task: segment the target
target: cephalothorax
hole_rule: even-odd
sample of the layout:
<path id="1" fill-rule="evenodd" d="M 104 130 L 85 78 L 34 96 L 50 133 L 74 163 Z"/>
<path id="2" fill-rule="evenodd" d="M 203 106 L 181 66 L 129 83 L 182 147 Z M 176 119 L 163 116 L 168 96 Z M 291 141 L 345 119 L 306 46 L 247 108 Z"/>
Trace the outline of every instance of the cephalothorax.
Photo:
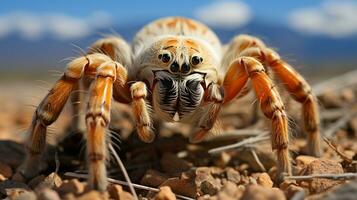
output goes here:
<path id="1" fill-rule="evenodd" d="M 132 107 L 139 137 L 146 142 L 151 142 L 154 138 L 151 119 L 153 115 L 163 120 L 171 122 L 177 121 L 192 124 L 193 130 L 190 140 L 194 142 L 199 142 L 204 138 L 214 125 L 221 106 L 233 100 L 246 86 L 249 79 L 255 92 L 263 112 L 272 122 L 272 148 L 276 150 L 278 161 L 278 171 L 280 179 L 284 173 L 291 173 L 288 146 L 288 121 L 282 101 L 275 85 L 266 72 L 267 67 L 271 69 L 296 101 L 302 103 L 303 117 L 305 124 L 305 129 L 308 134 L 308 145 L 310 154 L 317 156 L 320 148 L 318 108 L 316 100 L 305 80 L 294 69 L 281 59 L 275 51 L 266 47 L 262 41 L 255 37 L 247 35 L 239 35 L 233 38 L 229 44 L 223 47 L 215 34 L 206 26 L 194 20 L 178 17 L 169 17 L 152 22 L 140 30 L 134 39 L 131 46 L 121 38 L 113 36 L 98 40 L 90 48 L 87 55 L 77 58 L 68 64 L 66 71 L 39 105 L 35 113 L 32 124 L 29 130 L 30 136 L 27 148 L 28 155 L 20 171 L 27 178 L 34 177 L 39 171 L 38 161 L 45 148 L 46 128 L 56 120 L 69 97 L 75 102 L 82 99 L 78 92 L 72 92 L 79 88 L 90 91 L 85 120 L 77 116 L 82 105 L 75 104 L 73 108 L 75 117 L 72 122 L 72 128 L 77 129 L 82 129 L 81 122 L 86 121 L 87 153 L 90 177 L 89 182 L 91 187 L 102 191 L 107 188 L 105 162 L 107 156 L 105 131 L 110 121 L 110 108 L 112 99 L 122 103 L 129 103 Z"/>

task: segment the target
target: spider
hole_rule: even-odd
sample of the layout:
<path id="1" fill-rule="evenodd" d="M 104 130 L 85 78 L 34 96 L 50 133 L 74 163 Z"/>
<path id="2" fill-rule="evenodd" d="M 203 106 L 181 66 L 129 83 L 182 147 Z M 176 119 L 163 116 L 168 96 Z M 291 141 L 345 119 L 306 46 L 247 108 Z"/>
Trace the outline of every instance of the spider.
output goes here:
<path id="1" fill-rule="evenodd" d="M 320 151 L 319 119 L 317 101 L 308 84 L 301 75 L 279 57 L 275 51 L 268 47 L 258 38 L 248 35 L 237 35 L 224 47 L 214 32 L 205 25 L 195 20 L 179 17 L 167 17 L 152 22 L 142 28 L 136 35 L 131 46 L 120 37 L 112 36 L 100 39 L 93 44 L 86 55 L 76 58 L 67 65 L 66 70 L 36 109 L 29 131 L 29 137 L 27 145 L 27 156 L 19 172 L 26 178 L 33 177 L 41 171 L 39 164 L 46 142 L 46 128 L 56 120 L 71 95 L 71 102 L 81 101 L 82 97 L 76 92 L 79 88 L 89 91 L 89 95 L 85 118 L 75 117 L 72 121 L 72 127 L 79 129 L 85 120 L 88 170 L 90 187 L 103 192 L 107 188 L 107 177 L 105 164 L 108 157 L 107 149 L 106 130 L 110 121 L 111 99 L 123 103 L 130 104 L 135 117 L 138 136 L 143 142 L 152 142 L 155 136 L 152 127 L 152 116 L 168 122 L 178 122 L 192 124 L 193 130 L 190 138 L 190 142 L 200 142 L 212 129 L 222 106 L 232 101 L 248 87 L 254 90 L 262 111 L 267 118 L 271 120 L 271 146 L 276 151 L 278 176 L 281 181 L 285 174 L 291 174 L 290 158 L 288 148 L 288 120 L 284 105 L 272 79 L 266 71 L 271 69 L 294 99 L 301 103 L 305 130 L 308 134 L 308 146 L 310 155 L 319 156 Z M 73 107 L 74 116 L 78 115 L 81 105 Z"/>

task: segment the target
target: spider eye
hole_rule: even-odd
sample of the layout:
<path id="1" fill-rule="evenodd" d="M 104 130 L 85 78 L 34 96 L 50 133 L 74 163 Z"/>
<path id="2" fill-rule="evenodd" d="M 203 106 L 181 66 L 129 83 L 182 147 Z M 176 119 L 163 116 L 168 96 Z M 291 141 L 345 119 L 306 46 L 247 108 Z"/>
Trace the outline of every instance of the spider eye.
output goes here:
<path id="1" fill-rule="evenodd" d="M 171 58 L 170 54 L 166 53 L 162 53 L 164 54 L 159 54 L 158 58 L 159 58 L 162 62 L 167 63 L 171 60 Z"/>
<path id="2" fill-rule="evenodd" d="M 200 64 L 203 60 L 201 57 L 197 56 L 193 56 L 191 59 L 191 63 L 194 65 L 196 65 Z"/>

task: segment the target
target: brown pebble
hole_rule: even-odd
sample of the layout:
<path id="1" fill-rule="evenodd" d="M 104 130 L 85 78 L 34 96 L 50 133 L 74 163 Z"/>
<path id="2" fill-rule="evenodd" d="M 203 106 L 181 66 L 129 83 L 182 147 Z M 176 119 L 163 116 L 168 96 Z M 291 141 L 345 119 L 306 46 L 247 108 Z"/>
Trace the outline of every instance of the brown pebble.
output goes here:
<path id="1" fill-rule="evenodd" d="M 267 173 L 260 173 L 257 178 L 257 181 L 258 185 L 264 186 L 265 187 L 272 188 L 273 186 L 273 182 L 270 177 Z"/>
<path id="2" fill-rule="evenodd" d="M 110 184 L 108 187 L 108 191 L 110 198 L 114 199 L 115 200 L 119 200 L 126 199 L 130 200 L 134 199 L 134 198 L 131 193 L 127 192 L 123 190 L 121 185 L 114 184 Z"/>
<path id="3" fill-rule="evenodd" d="M 232 168 L 230 168 L 230 167 L 226 169 L 226 175 L 228 180 L 233 182 L 237 184 L 241 181 L 241 178 L 240 173 Z"/>
<path id="4" fill-rule="evenodd" d="M 331 160 L 325 159 L 318 159 L 313 161 L 306 167 L 305 172 L 303 175 L 320 174 L 339 174 L 344 173 L 344 171 L 340 163 Z M 304 181 L 302 182 L 307 182 L 309 185 L 308 189 L 309 189 L 311 193 L 319 193 L 325 191 L 330 188 L 336 185 L 343 183 L 344 181 L 333 180 L 320 178 L 321 179 L 313 179 L 308 181 Z"/>
<path id="5" fill-rule="evenodd" d="M 141 180 L 141 184 L 154 187 L 158 187 L 160 185 L 166 180 L 169 178 L 168 176 L 160 172 L 155 170 L 150 169 L 148 170 L 147 170 L 145 174 L 142 178 Z"/>
<path id="6" fill-rule="evenodd" d="M 194 198 L 197 196 L 197 188 L 195 182 L 195 175 L 191 172 L 184 172 L 186 173 L 182 173 L 180 177 L 176 177 L 167 179 L 161 186 L 169 186 L 171 189 L 175 194 L 179 194 Z"/>
<path id="7" fill-rule="evenodd" d="M 61 196 L 67 193 L 72 193 L 76 195 L 77 195 L 81 194 L 84 190 L 85 186 L 84 184 L 78 181 L 78 179 L 72 179 L 68 181 L 67 180 L 63 182 L 61 186 L 58 189 L 57 187 L 57 191 Z"/>
<path id="8" fill-rule="evenodd" d="M 23 191 L 19 193 L 17 193 L 19 194 L 15 196 L 9 195 L 12 196 L 11 199 L 16 200 L 37 200 L 36 194 L 32 191 Z"/>
<path id="9" fill-rule="evenodd" d="M 38 184 L 37 188 L 43 188 L 47 187 L 52 188 L 58 188 L 60 187 L 62 183 L 62 179 L 61 178 L 57 173 L 53 172 L 54 173 L 49 174 L 42 182 Z"/>
<path id="10" fill-rule="evenodd" d="M 274 188 L 269 188 L 257 185 L 248 185 L 245 190 L 241 199 L 242 200 L 284 200 L 286 199 L 284 193 L 280 189 Z"/>
<path id="11" fill-rule="evenodd" d="M 172 191 L 170 187 L 166 186 L 162 186 L 164 187 L 160 187 L 160 191 L 158 193 L 155 197 L 155 200 L 176 200 L 176 196 L 175 195 Z"/>

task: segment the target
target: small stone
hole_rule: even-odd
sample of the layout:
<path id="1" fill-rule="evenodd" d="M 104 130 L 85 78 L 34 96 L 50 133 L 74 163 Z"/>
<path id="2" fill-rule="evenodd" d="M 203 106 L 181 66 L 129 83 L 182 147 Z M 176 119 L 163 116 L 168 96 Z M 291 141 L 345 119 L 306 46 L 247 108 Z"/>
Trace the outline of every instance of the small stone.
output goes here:
<path id="1" fill-rule="evenodd" d="M 296 163 L 298 166 L 305 167 L 311 163 L 312 162 L 318 159 L 318 158 L 310 156 L 302 155 L 300 157 L 299 155 L 296 159 Z"/>
<path id="2" fill-rule="evenodd" d="M 160 185 L 166 180 L 169 178 L 164 174 L 160 172 L 155 170 L 150 169 L 148 170 L 147 170 L 145 174 L 141 180 L 141 184 L 154 187 L 158 187 Z"/>
<path id="3" fill-rule="evenodd" d="M 38 200 L 60 200 L 60 198 L 57 192 L 53 190 L 48 188 L 44 188 L 44 189 L 38 191 Z"/>
<path id="4" fill-rule="evenodd" d="M 222 187 L 222 188 L 217 195 L 218 199 L 226 199 L 222 197 L 229 197 L 233 199 L 240 199 L 243 194 L 244 188 L 240 187 L 239 187 L 234 183 L 230 181 L 226 181 Z"/>
<path id="5" fill-rule="evenodd" d="M 97 191 L 92 190 L 92 191 L 86 193 L 78 197 L 77 200 L 103 200 L 108 199 L 105 194 L 103 194 Z"/>
<path id="6" fill-rule="evenodd" d="M 7 178 L 10 178 L 13 174 L 13 172 L 10 166 L 5 164 L 1 162 L 0 163 L 0 174 Z"/>
<path id="7" fill-rule="evenodd" d="M 290 184 L 287 188 L 283 190 L 285 194 L 285 196 L 289 199 L 291 199 L 295 194 L 299 192 L 304 191 L 304 189 L 303 188 L 298 186 L 294 184 Z"/>
<path id="8" fill-rule="evenodd" d="M 28 186 L 33 189 L 46 178 L 44 175 L 40 175 L 38 176 L 37 176 L 29 181 Z"/>
<path id="9" fill-rule="evenodd" d="M 176 177 L 167 179 L 161 186 L 169 186 L 171 189 L 175 194 L 179 194 L 194 198 L 197 197 L 197 189 L 195 181 L 195 174 L 191 172 L 184 172 L 186 173 L 182 173 L 180 177 Z"/>
<path id="10" fill-rule="evenodd" d="M 57 189 L 57 191 L 61 196 L 67 193 L 72 193 L 76 195 L 77 195 L 81 194 L 84 190 L 85 186 L 84 184 L 78 181 L 78 179 L 72 179 L 68 181 L 67 180 L 63 182 L 61 186 Z"/>
<path id="11" fill-rule="evenodd" d="M 159 193 L 155 196 L 155 200 L 176 200 L 176 196 L 175 195 L 172 191 L 170 187 L 166 186 L 162 187 L 160 187 L 160 189 Z"/>
<path id="12" fill-rule="evenodd" d="M 325 159 L 318 159 L 313 161 L 306 167 L 305 172 L 303 175 L 320 174 L 339 174 L 344 173 L 344 171 L 340 163 L 331 160 Z M 304 182 L 307 182 L 309 186 L 308 189 L 309 189 L 311 193 L 319 193 L 325 191 L 330 188 L 336 185 L 343 183 L 344 181 L 333 180 L 320 178 L 318 179 L 314 179 Z"/>
<path id="13" fill-rule="evenodd" d="M 8 196 L 12 196 L 9 198 L 16 200 L 37 200 L 36 194 L 32 191 L 24 191 L 20 193 L 19 194 L 14 196 L 10 195 Z"/>
<path id="14" fill-rule="evenodd" d="M 258 185 L 264 186 L 265 187 L 272 188 L 273 186 L 273 182 L 270 177 L 267 173 L 262 173 L 258 175 L 257 180 Z"/>
<path id="15" fill-rule="evenodd" d="M 184 160 L 185 159 L 178 158 L 175 154 L 169 153 L 164 153 L 160 161 L 161 167 L 163 171 L 168 173 L 170 174 L 187 171 L 191 169 L 193 167 L 192 163 L 189 162 Z"/>
<path id="16" fill-rule="evenodd" d="M 257 185 L 249 185 L 244 192 L 242 197 L 241 200 L 284 200 L 286 199 L 283 192 L 280 190 L 276 188 L 269 188 Z"/>
<path id="17" fill-rule="evenodd" d="M 240 173 L 232 168 L 227 168 L 226 171 L 226 175 L 228 180 L 233 182 L 237 184 L 241 181 L 241 178 Z"/>
<path id="18" fill-rule="evenodd" d="M 220 182 L 220 179 L 216 179 L 212 176 L 211 172 L 211 168 L 205 167 L 200 167 L 196 169 L 196 175 L 195 179 L 196 187 L 199 188 L 201 195 L 203 194 L 207 194 L 214 195 L 219 191 L 222 186 Z"/>
<path id="19" fill-rule="evenodd" d="M 1 174 L 0 175 L 0 182 L 7 180 L 8 179 Z"/>
<path id="20" fill-rule="evenodd" d="M 123 200 L 121 199 L 129 200 L 133 200 L 134 198 L 131 194 L 127 192 L 122 189 L 122 186 L 116 184 L 112 184 L 108 186 L 108 191 L 110 198 L 114 199 L 115 200 Z"/>
<path id="21" fill-rule="evenodd" d="M 62 179 L 61 178 L 57 173 L 54 172 L 49 175 L 41 182 L 37 185 L 37 189 L 49 187 L 47 188 L 58 188 L 60 187 L 62 183 Z"/>

